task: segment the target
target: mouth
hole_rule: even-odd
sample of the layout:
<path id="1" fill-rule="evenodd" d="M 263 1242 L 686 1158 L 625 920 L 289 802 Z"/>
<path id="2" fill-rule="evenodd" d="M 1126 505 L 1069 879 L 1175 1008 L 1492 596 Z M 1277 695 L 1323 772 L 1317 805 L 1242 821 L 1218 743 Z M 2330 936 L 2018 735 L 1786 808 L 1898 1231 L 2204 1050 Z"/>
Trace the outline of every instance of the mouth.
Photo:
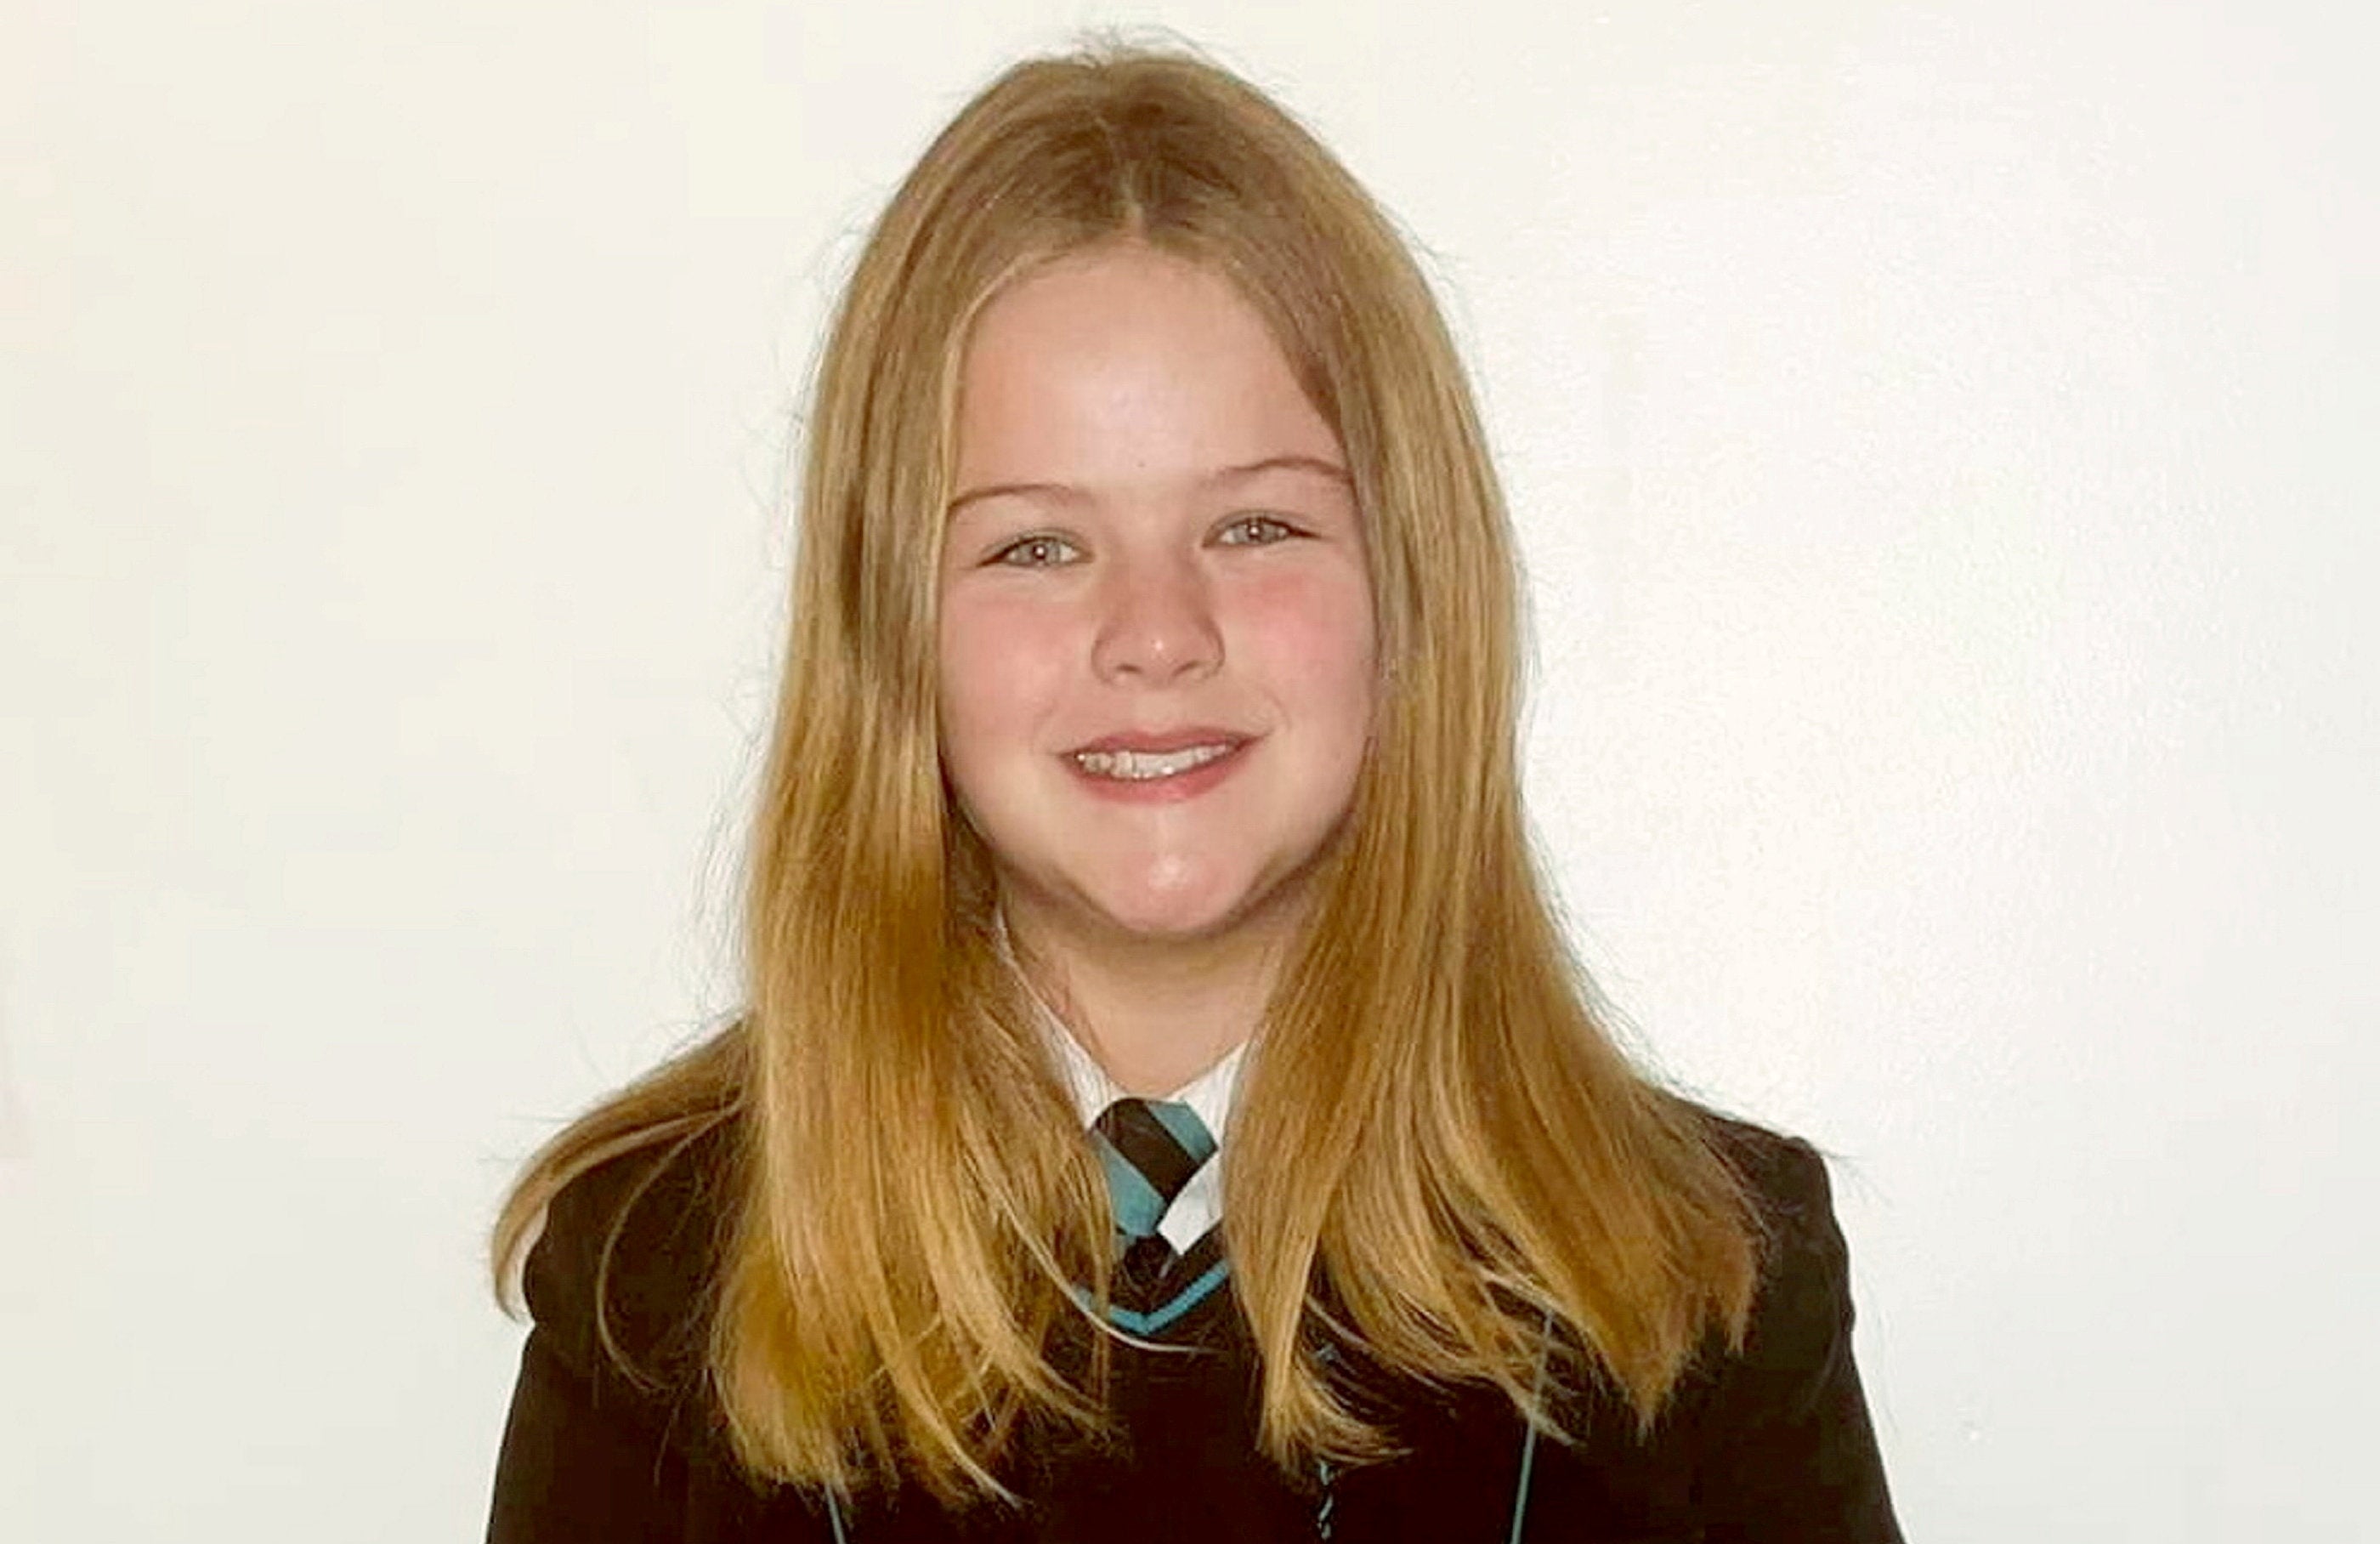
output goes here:
<path id="1" fill-rule="evenodd" d="M 1183 775 L 1230 755 L 1241 742 L 1220 740 L 1161 751 L 1122 748 L 1076 750 L 1069 756 L 1076 767 L 1088 775 L 1125 782 L 1149 782 Z"/>
<path id="2" fill-rule="evenodd" d="M 1091 791 L 1109 800 L 1171 803 L 1197 796 L 1230 777 L 1245 759 L 1244 753 L 1256 743 L 1257 736 L 1215 725 L 1185 725 L 1165 731 L 1128 731 L 1098 738 L 1062 754 L 1061 758 Z"/>

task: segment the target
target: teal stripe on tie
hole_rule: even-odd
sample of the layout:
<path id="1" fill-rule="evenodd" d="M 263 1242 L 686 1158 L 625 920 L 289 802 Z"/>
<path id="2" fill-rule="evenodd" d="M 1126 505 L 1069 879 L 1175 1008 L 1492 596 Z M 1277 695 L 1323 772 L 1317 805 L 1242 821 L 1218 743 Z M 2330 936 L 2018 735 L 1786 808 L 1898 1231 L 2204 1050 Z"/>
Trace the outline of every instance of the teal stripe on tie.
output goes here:
<path id="1" fill-rule="evenodd" d="M 1151 1337 L 1175 1322 L 1220 1286 L 1229 1275 L 1229 1260 L 1218 1260 L 1168 1302 L 1155 1309 L 1145 1313 L 1110 1304 L 1107 1316 L 1111 1323 L 1134 1334 Z M 1093 1299 L 1086 1289 L 1076 1286 L 1072 1289 L 1077 1301 L 1087 1307 Z"/>
<path id="2" fill-rule="evenodd" d="M 1215 1138 L 1189 1104 L 1178 1101 L 1148 1101 L 1149 1112 L 1175 1138 L 1195 1164 L 1202 1164 L 1215 1152 L 1217 1145 Z"/>
<path id="3" fill-rule="evenodd" d="M 1123 1156 L 1103 1134 L 1094 1133 L 1095 1143 L 1106 1172 L 1114 1206 L 1117 1225 L 1131 1237 L 1146 1237 L 1155 1233 L 1169 1203 L 1133 1163 Z"/>

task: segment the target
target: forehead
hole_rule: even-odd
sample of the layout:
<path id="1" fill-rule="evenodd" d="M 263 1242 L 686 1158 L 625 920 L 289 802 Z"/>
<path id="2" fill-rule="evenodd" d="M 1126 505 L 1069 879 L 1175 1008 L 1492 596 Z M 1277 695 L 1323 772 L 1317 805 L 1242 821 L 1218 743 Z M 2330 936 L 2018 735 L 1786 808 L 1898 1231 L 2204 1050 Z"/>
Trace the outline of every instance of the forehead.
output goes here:
<path id="1" fill-rule="evenodd" d="M 971 332 L 961 363 L 955 431 L 960 489 L 977 481 L 1051 480 L 1097 485 L 1206 475 L 1219 468 L 1294 456 L 1344 465 L 1338 436 L 1314 407 L 1263 317 L 1218 271 L 1144 246 L 1116 245 L 1052 260 L 1009 285 L 985 305 Z"/>

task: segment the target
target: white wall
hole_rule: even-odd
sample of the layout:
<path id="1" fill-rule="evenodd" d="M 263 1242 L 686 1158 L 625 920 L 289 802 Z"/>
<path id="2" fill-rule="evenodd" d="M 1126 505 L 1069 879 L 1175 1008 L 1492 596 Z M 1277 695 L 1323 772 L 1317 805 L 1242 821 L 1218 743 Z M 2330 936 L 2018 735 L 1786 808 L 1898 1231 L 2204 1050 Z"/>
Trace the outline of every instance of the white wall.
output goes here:
<path id="1" fill-rule="evenodd" d="M 924 138 L 1000 62 L 1092 20 L 1166 19 L 1285 94 L 1426 243 L 1475 366 L 1531 566 L 1538 643 L 1531 793 L 1587 955 L 1659 1061 L 1693 1087 L 1834 1150 L 1864 1309 L 1860 1350 L 1911 1534 L 1930 1541 L 2349 1538 L 2363 1526 L 2374 1245 L 2374 115 L 2350 24 L 2291 6 L 1920 5 L 1295 6 L 1223 0 L 1115 13 L 1083 5 L 13 4 L 0 33 L 0 1533 L 46 1540 L 420 1540 L 477 1532 L 518 1339 L 480 1282 L 481 1228 L 512 1164 L 561 1117 L 729 1005 L 735 851 L 769 687 L 787 539 L 772 502 L 790 400 L 856 234 Z"/>

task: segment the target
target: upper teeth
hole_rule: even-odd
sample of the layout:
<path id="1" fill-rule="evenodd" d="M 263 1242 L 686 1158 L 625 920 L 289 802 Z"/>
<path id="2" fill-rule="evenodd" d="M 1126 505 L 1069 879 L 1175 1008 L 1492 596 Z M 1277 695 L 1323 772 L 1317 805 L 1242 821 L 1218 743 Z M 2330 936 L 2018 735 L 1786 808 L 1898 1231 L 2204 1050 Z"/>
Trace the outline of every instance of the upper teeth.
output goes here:
<path id="1" fill-rule="evenodd" d="M 1232 746 L 1213 743 L 1164 753 L 1148 753 L 1125 750 L 1112 752 L 1085 751 L 1075 753 L 1074 760 L 1087 772 L 1096 775 L 1132 780 L 1148 780 L 1175 775 L 1208 762 L 1229 753 Z"/>

